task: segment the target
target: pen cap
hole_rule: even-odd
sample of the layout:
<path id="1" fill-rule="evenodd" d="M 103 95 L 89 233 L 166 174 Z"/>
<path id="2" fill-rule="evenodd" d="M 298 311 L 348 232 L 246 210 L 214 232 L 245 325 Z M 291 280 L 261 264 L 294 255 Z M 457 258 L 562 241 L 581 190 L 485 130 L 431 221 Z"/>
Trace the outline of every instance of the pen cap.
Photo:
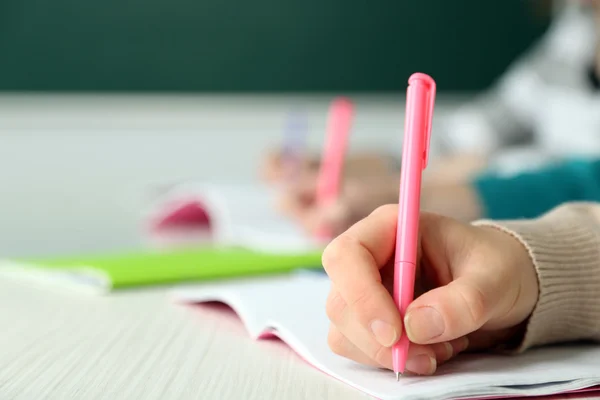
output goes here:
<path id="1" fill-rule="evenodd" d="M 415 73 L 408 79 L 409 86 L 422 84 L 426 87 L 428 95 L 428 103 L 425 116 L 426 120 L 426 124 L 423 154 L 423 169 L 425 169 L 428 163 L 431 134 L 434 108 L 436 95 L 436 83 L 429 75 L 422 73 Z"/>

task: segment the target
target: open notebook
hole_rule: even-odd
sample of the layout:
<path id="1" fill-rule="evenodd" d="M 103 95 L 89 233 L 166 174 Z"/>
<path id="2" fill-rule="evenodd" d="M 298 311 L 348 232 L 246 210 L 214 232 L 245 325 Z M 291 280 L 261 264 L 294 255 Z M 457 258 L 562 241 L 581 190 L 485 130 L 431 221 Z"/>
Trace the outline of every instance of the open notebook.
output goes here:
<path id="1" fill-rule="evenodd" d="M 329 375 L 359 390 L 381 399 L 441 399 L 538 396 L 577 391 L 600 384 L 600 347 L 580 346 L 556 347 L 533 350 L 519 356 L 488 355 L 484 356 L 463 356 L 441 367 L 436 375 L 431 377 L 403 377 L 398 383 L 392 372 L 362 366 L 335 355 L 329 349 L 327 343 L 328 322 L 325 312 L 325 303 L 329 287 L 328 277 L 322 274 L 293 273 L 283 275 L 177 288 L 173 294 L 177 302 L 194 303 L 217 301 L 226 303 L 236 311 L 252 337 L 257 338 L 275 335 L 285 342 L 309 363 Z"/>
<path id="2" fill-rule="evenodd" d="M 148 217 L 153 231 L 164 231 L 174 228 L 186 227 L 193 228 L 204 228 L 210 232 L 212 241 L 220 244 L 241 246 L 256 250 L 276 253 L 312 251 L 323 247 L 323 244 L 306 235 L 298 225 L 277 211 L 275 189 L 256 184 L 227 184 L 183 183 L 174 186 L 156 199 L 150 208 Z"/>
<path id="3" fill-rule="evenodd" d="M 51 287 L 67 288 L 97 294 L 107 293 L 116 290 L 142 287 L 188 283 L 192 281 L 202 281 L 244 276 L 279 273 L 299 269 L 313 269 L 322 270 L 320 252 L 275 254 L 260 252 L 239 248 L 199 248 L 197 249 L 178 249 L 163 251 L 142 251 L 135 253 L 113 254 L 94 256 L 78 256 L 38 260 L 14 260 L 0 261 L 0 277 L 11 277 Z"/>

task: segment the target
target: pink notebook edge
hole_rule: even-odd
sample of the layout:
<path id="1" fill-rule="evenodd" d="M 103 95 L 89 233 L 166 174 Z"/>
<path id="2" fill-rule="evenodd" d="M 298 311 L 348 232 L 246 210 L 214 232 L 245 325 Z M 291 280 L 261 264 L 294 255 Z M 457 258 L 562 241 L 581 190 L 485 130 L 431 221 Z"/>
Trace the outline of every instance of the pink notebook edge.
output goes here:
<path id="1" fill-rule="evenodd" d="M 174 227 L 182 226 L 211 227 L 211 216 L 205 204 L 200 199 L 194 198 L 185 198 L 167 202 L 159 206 L 149 218 L 150 229 L 157 231 Z"/>

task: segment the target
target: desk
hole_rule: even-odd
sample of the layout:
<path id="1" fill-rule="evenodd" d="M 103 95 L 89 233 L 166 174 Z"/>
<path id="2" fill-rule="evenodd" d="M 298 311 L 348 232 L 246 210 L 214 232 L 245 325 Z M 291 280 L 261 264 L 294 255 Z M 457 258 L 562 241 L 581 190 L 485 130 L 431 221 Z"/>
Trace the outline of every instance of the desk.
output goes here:
<path id="1" fill-rule="evenodd" d="M 311 127 L 310 144 L 318 147 L 329 97 L 304 98 L 134 97 L 0 96 L 0 186 L 0 253 L 3 257 L 125 250 L 144 246 L 142 209 L 152 195 L 147 192 L 149 186 L 185 179 L 253 179 L 264 146 L 277 142 L 289 104 L 306 104 Z M 167 302 L 165 290 L 144 290 L 99 297 L 32 289 L 14 281 L 0 281 L 0 399 L 43 399 L 163 399 L 261 399 L 364 399 L 369 398 L 309 367 L 279 341 L 255 342 L 249 338 L 236 318 L 203 308 L 176 306 Z M 401 98 L 358 98 L 358 113 L 352 147 L 382 149 L 392 141 L 399 143 L 404 111 Z"/>

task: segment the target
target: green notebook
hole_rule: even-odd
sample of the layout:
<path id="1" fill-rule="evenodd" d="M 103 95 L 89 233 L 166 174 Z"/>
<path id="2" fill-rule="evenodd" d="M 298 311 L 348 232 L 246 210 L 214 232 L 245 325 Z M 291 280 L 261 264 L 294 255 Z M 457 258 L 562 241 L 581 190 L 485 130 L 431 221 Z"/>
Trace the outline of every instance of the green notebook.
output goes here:
<path id="1" fill-rule="evenodd" d="M 297 254 L 278 254 L 258 252 L 240 248 L 202 248 L 189 250 L 151 251 L 116 255 L 62 258 L 42 260 L 11 260 L 0 264 L 0 275 L 29 279 L 49 285 L 67 286 L 97 293 L 106 293 L 115 290 L 150 286 L 180 284 L 199 281 L 273 273 L 282 273 L 300 269 L 321 269 L 321 252 L 316 252 Z"/>

